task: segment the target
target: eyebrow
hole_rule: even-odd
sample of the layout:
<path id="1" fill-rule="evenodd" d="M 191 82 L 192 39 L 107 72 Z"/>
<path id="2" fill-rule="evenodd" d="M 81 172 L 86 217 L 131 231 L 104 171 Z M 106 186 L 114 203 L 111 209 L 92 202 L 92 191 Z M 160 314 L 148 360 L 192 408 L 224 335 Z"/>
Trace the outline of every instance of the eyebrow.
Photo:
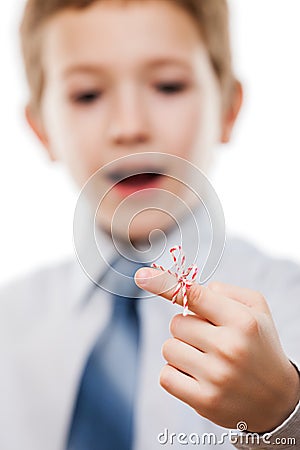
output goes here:
<path id="1" fill-rule="evenodd" d="M 75 73 L 79 73 L 98 74 L 106 70 L 105 66 L 100 64 L 82 63 L 78 63 L 69 66 L 64 69 L 63 72 L 64 79 L 71 75 Z M 144 63 L 145 67 L 152 69 L 158 68 L 166 66 L 179 66 L 185 69 L 191 70 L 191 64 L 181 58 L 169 57 L 165 57 L 163 58 L 159 58 L 148 61 Z"/>
<path id="2" fill-rule="evenodd" d="M 64 78 L 66 78 L 76 73 L 89 73 L 94 74 L 103 71 L 103 66 L 91 64 L 83 63 L 77 63 L 79 64 L 74 64 L 69 66 L 64 69 L 62 73 Z"/>

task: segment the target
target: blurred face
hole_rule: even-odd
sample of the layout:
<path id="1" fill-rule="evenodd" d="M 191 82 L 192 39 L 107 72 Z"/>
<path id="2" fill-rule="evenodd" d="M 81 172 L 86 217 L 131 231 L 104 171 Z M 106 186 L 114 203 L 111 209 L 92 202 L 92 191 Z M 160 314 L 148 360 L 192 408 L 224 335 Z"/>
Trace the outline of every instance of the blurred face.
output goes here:
<path id="1" fill-rule="evenodd" d="M 181 183 L 165 175 L 155 175 L 155 171 L 168 172 L 168 161 L 161 153 L 178 156 L 192 162 L 205 171 L 214 145 L 220 140 L 222 126 L 221 119 L 221 96 L 219 84 L 210 62 L 206 48 L 193 21 L 185 11 L 167 1 L 161 0 L 133 1 L 125 5 L 116 1 L 103 1 L 83 10 L 67 10 L 53 17 L 45 27 L 42 62 L 45 76 L 45 85 L 41 108 L 41 116 L 47 149 L 54 159 L 60 160 L 67 166 L 79 188 L 98 170 L 102 168 L 95 189 L 103 192 L 112 184 L 131 174 L 132 167 L 144 175 L 132 176 L 117 184 L 101 202 L 101 213 L 97 217 L 98 224 L 108 230 L 117 207 L 128 195 L 126 211 L 139 202 L 141 207 L 149 201 L 157 205 L 157 210 L 146 211 L 135 216 L 130 225 L 119 221 L 118 233 L 126 235 L 128 230 L 132 239 L 144 239 L 153 228 L 166 229 L 170 224 L 170 215 L 164 213 L 164 208 L 170 208 L 171 197 L 159 194 L 161 190 L 178 196 L 188 203 L 191 199 Z M 121 158 L 134 154 L 134 160 Z"/>

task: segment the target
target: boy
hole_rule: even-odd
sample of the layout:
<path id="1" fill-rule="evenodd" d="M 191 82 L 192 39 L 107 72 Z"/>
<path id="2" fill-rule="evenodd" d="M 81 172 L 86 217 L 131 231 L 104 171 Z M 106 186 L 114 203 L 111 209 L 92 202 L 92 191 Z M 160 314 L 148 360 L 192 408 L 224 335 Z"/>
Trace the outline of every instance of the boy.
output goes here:
<path id="1" fill-rule="evenodd" d="M 232 448 L 230 441 L 221 439 L 222 427 L 254 431 L 259 442 L 231 440 L 238 448 L 285 448 L 288 437 L 299 438 L 299 376 L 288 357 L 297 362 L 299 330 L 295 317 L 300 290 L 300 272 L 298 266 L 280 261 L 273 261 L 246 243 L 230 238 L 214 278 L 219 281 L 202 288 L 195 282 L 188 291 L 189 308 L 194 315 L 175 316 L 170 325 L 172 338 L 167 340 L 168 324 L 175 312 L 172 304 L 147 299 L 140 301 L 116 346 L 112 347 L 118 333 L 119 317 L 114 315 L 110 293 L 94 288 L 77 263 L 45 270 L 2 291 L 1 315 L 4 319 L 1 329 L 8 347 L 3 356 L 2 384 L 1 444 L 4 449 L 110 449 L 118 448 L 155 449 L 167 444 L 173 448 L 196 445 L 204 432 L 217 437 L 222 448 Z M 221 0 L 118 0 L 78 1 L 30 0 L 27 5 L 21 31 L 23 48 L 31 96 L 26 112 L 27 120 L 52 159 L 63 161 L 80 188 L 96 173 L 100 174 L 88 194 L 91 204 L 100 191 L 107 192 L 108 178 L 122 182 L 101 200 L 101 212 L 96 217 L 98 240 L 101 252 L 112 267 L 108 271 L 92 260 L 87 274 L 99 281 L 119 270 L 113 261 L 117 253 L 111 249 L 115 230 L 118 248 L 127 250 L 126 235 L 142 250 L 151 231 L 158 228 L 174 238 L 169 212 L 178 213 L 183 234 L 188 237 L 185 249 L 188 255 L 195 244 L 190 236 L 190 222 L 168 203 L 168 197 L 142 194 L 148 187 L 165 191 L 194 208 L 194 203 L 175 179 L 167 176 L 144 176 L 123 182 L 131 173 L 131 154 L 138 173 L 166 171 L 167 157 L 159 166 L 160 154 L 180 157 L 207 171 L 213 147 L 219 142 L 228 142 L 241 104 L 242 90 L 231 70 L 226 3 Z M 171 299 L 174 289 L 173 275 L 143 267 L 135 275 L 136 283 L 145 290 Z M 136 328 L 136 321 L 141 323 L 138 359 L 133 349 L 136 339 L 125 334 Z M 124 200 L 131 221 L 123 221 L 123 213 L 115 227 L 110 227 Z M 113 285 L 105 290 L 134 299 L 133 290 L 127 295 L 123 284 L 119 292 L 113 277 Z M 160 382 L 170 397 L 157 384 L 157 376 L 162 364 L 159 351 L 162 345 L 167 364 L 161 371 Z M 136 215 L 146 200 L 150 202 L 154 199 L 157 210 Z M 281 347 L 265 297 L 270 301 L 285 351 Z M 114 405 L 118 388 L 126 398 L 125 408 L 120 400 Z M 216 444 L 207 439 L 203 446 Z M 201 214 L 195 212 L 197 219 L 202 223 Z M 137 387 L 132 394 L 133 380 Z M 157 158 L 147 158 L 155 152 Z M 157 258 L 159 265 L 166 260 Z"/>

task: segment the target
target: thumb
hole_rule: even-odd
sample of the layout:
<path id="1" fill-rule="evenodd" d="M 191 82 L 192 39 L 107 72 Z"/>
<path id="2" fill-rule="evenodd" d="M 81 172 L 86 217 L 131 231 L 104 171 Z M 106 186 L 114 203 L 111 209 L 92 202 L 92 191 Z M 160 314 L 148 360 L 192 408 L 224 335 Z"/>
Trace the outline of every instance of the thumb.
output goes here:
<path id="1" fill-rule="evenodd" d="M 136 271 L 134 279 L 136 284 L 141 288 L 156 295 L 162 296 L 164 298 L 171 300 L 175 289 L 177 285 L 177 280 L 175 276 L 167 272 L 148 267 L 143 267 Z M 208 288 L 215 293 L 226 297 L 236 301 L 250 308 L 254 307 L 259 308 L 264 302 L 264 298 L 259 292 L 229 284 L 216 281 L 208 283 L 207 288 Z M 181 291 L 178 294 L 178 302 L 176 303 L 182 304 L 182 300 Z M 200 295 L 201 285 L 199 288 L 199 297 Z"/>
<path id="2" fill-rule="evenodd" d="M 147 291 L 165 298 L 171 301 L 174 291 L 174 290 L 177 285 L 177 280 L 175 276 L 167 272 L 148 267 L 143 267 L 136 271 L 134 279 L 137 286 Z M 178 298 L 178 302 L 180 305 L 180 299 L 181 295 L 179 292 Z"/>
<path id="3" fill-rule="evenodd" d="M 168 300 L 172 300 L 175 289 L 178 283 L 177 279 L 173 274 L 153 268 L 140 268 L 135 274 L 135 283 L 141 288 L 156 295 L 158 295 Z M 202 317 L 203 315 L 203 303 L 200 302 L 200 296 L 203 300 L 203 294 L 206 289 L 198 284 L 194 282 L 188 290 L 187 288 L 188 304 L 188 310 Z M 176 303 L 183 306 L 183 298 L 181 288 L 176 297 Z"/>
<path id="4" fill-rule="evenodd" d="M 249 309 L 253 309 L 259 312 L 270 314 L 267 303 L 262 294 L 257 291 L 219 282 L 212 282 L 206 287 L 199 285 L 195 281 L 187 291 L 188 299 L 188 309 L 201 317 L 217 325 L 223 325 L 232 323 L 239 314 L 244 314 Z M 135 282 L 141 288 L 156 295 L 159 295 L 171 301 L 175 289 L 177 285 L 177 280 L 175 276 L 169 273 L 152 268 L 140 268 L 135 275 Z M 183 301 L 181 291 L 180 291 L 175 301 L 182 306 Z"/>

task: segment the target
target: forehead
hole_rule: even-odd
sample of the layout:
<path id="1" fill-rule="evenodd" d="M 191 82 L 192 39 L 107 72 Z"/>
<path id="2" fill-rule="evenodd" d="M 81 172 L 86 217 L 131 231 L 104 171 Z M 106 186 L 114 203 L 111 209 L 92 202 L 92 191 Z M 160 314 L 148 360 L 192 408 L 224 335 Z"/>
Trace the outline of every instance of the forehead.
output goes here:
<path id="1" fill-rule="evenodd" d="M 167 0 L 155 0 L 133 1 L 124 3 L 113 0 L 108 0 L 97 2 L 88 8 L 79 10 L 66 10 L 58 14 L 48 21 L 44 31 L 44 62 L 55 60 L 56 68 L 62 70 L 72 64 L 85 62 L 93 64 L 101 62 L 108 65 L 128 66 L 137 61 L 172 59 L 178 62 L 189 64 L 199 56 L 199 50 L 204 54 L 206 50 L 196 24 L 186 11 Z"/>

